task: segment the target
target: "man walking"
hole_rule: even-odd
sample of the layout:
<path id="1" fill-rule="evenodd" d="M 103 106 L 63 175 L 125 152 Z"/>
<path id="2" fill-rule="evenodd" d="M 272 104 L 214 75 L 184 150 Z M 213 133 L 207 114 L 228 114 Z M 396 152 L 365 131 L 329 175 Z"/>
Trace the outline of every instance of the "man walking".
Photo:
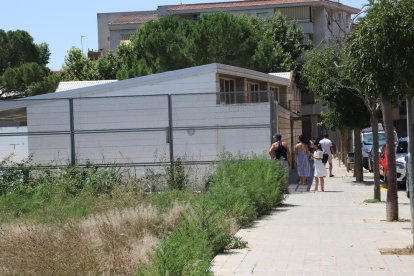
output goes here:
<path id="1" fill-rule="evenodd" d="M 332 141 L 329 139 L 328 138 L 328 134 L 327 132 L 324 136 L 324 138 L 319 142 L 322 148 L 323 152 L 328 154 L 329 155 L 328 159 L 329 167 L 329 177 L 333 177 L 334 176 L 332 173 L 332 160 L 334 152 Z"/>

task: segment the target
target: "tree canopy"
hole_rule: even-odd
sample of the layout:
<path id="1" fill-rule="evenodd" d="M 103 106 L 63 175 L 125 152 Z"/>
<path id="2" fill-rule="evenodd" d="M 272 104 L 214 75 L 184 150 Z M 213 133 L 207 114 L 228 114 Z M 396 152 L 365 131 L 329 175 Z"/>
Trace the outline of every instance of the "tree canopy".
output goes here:
<path id="1" fill-rule="evenodd" d="M 183 20 L 176 16 L 164 16 L 158 20 L 150 21 L 139 28 L 138 32 L 132 39 L 130 45 L 120 45 L 115 55 L 111 53 L 104 56 L 96 61 L 92 61 L 82 54 L 79 49 L 72 49 L 68 52 L 63 69 L 63 80 L 78 80 L 103 79 L 108 77 L 122 79 L 212 63 L 222 63 L 247 68 L 264 72 L 272 72 L 296 70 L 300 65 L 299 58 L 305 49 L 310 47 L 304 36 L 302 29 L 294 23 L 286 22 L 283 16 L 279 14 L 265 19 L 243 16 L 236 16 L 226 13 L 218 13 L 201 16 L 198 20 Z"/>
<path id="2" fill-rule="evenodd" d="M 303 70 L 303 74 L 308 82 L 308 88 L 316 94 L 316 98 L 324 102 L 328 105 L 330 111 L 322 113 L 322 124 L 328 128 L 360 128 L 369 125 L 369 113 L 361 98 L 358 96 L 358 92 L 351 86 L 349 76 L 343 66 L 342 48 L 332 47 L 330 48 L 315 49 L 307 53 L 305 57 L 306 61 Z"/>
<path id="3" fill-rule="evenodd" d="M 20 97 L 25 96 L 39 94 L 54 91 L 57 84 L 57 77 L 52 75 L 50 69 L 46 67 L 49 60 L 50 54 L 47 43 L 35 44 L 32 38 L 28 32 L 20 30 L 14 31 L 8 31 L 0 30 L 0 94 L 6 96 Z"/>

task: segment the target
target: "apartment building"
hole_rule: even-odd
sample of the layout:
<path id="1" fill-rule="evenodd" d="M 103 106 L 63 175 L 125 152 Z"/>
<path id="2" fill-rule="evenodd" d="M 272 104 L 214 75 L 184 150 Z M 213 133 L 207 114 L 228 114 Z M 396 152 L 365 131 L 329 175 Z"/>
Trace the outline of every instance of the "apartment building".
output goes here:
<path id="1" fill-rule="evenodd" d="M 145 23 L 159 18 L 166 15 L 173 14 L 188 20 L 195 20 L 204 14 L 208 14 L 220 12 L 225 12 L 237 15 L 244 14 L 250 16 L 257 16 L 263 18 L 274 15 L 279 12 L 289 20 L 294 21 L 301 25 L 306 36 L 308 36 L 316 47 L 323 41 L 327 41 L 340 39 L 351 30 L 352 21 L 351 16 L 359 12 L 359 9 L 342 4 L 338 1 L 320 0 L 248 0 L 246 1 L 236 1 L 209 3 L 189 4 L 158 6 L 157 10 L 149 11 L 102 13 L 97 13 L 98 29 L 98 46 L 101 51 L 106 52 L 110 50 L 115 50 L 122 43 L 128 43 L 132 35 Z"/>

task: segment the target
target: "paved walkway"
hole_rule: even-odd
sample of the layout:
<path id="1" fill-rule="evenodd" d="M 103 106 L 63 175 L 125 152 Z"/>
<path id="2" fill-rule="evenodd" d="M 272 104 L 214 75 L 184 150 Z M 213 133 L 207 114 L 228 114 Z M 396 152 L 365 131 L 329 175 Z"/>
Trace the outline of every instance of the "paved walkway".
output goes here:
<path id="1" fill-rule="evenodd" d="M 262 218 L 251 227 L 239 231 L 236 235 L 248 242 L 248 248 L 232 251 L 216 256 L 213 262 L 213 271 L 215 275 L 399 275 L 414 275 L 414 256 L 381 255 L 378 248 L 404 248 L 412 243 L 411 226 L 410 222 L 385 222 L 385 203 L 369 204 L 362 203 L 365 199 L 372 198 L 373 192 L 372 185 L 355 184 L 351 175 L 347 173 L 344 166 L 338 168 L 338 163 L 334 163 L 334 171 L 335 177 L 326 178 L 325 192 L 306 192 L 306 188 L 302 187 L 296 190 L 297 184 L 289 186 L 290 193 L 284 205 L 278 208 L 271 214 Z M 409 202 L 405 195 L 404 191 L 399 191 L 399 218 L 404 219 L 410 219 Z M 367 174 L 365 180 L 372 179 L 372 174 Z M 385 201 L 386 191 L 382 190 L 382 197 Z"/>

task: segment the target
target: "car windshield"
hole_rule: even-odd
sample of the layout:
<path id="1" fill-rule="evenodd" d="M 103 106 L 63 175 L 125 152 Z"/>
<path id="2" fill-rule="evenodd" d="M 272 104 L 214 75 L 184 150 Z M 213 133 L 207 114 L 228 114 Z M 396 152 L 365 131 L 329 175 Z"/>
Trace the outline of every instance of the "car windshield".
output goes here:
<path id="1" fill-rule="evenodd" d="M 372 145 L 373 143 L 373 137 L 372 132 L 370 133 L 364 133 L 363 138 L 363 143 L 367 145 Z M 386 143 L 386 137 L 384 132 L 380 132 L 378 133 L 379 137 L 379 145 L 380 147 L 384 144 Z"/>
<path id="2" fill-rule="evenodd" d="M 407 153 L 408 149 L 408 142 L 406 141 L 399 141 L 398 146 L 397 144 L 396 152 L 397 154 L 402 153 Z"/>
<path id="3" fill-rule="evenodd" d="M 372 145 L 373 143 L 373 137 L 372 132 L 368 132 L 363 134 L 363 143 L 366 145 Z M 379 147 L 380 147 L 386 143 L 386 137 L 385 132 L 380 132 L 378 133 L 379 139 Z M 398 138 L 397 134 L 394 130 L 394 141 L 396 142 Z"/>

